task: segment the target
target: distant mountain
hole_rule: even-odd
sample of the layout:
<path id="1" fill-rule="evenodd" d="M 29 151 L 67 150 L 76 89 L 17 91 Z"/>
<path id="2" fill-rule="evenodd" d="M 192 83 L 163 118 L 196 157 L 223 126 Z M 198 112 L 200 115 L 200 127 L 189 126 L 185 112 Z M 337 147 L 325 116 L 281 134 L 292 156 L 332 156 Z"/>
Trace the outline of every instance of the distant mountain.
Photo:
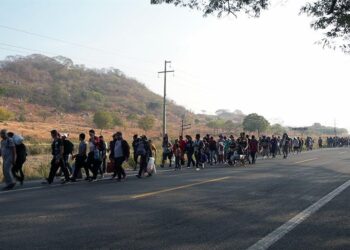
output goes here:
<path id="1" fill-rule="evenodd" d="M 106 69 L 93 69 L 87 68 L 82 65 L 75 65 L 71 59 L 61 56 L 53 58 L 38 54 L 34 54 L 25 57 L 19 56 L 10 56 L 0 62 L 0 93 L 6 97 L 17 98 L 25 102 L 51 107 L 62 112 L 70 112 L 68 113 L 94 111 L 102 109 L 125 114 L 134 114 L 139 115 L 152 114 L 160 119 L 162 112 L 162 97 L 152 92 L 144 85 L 136 80 L 126 76 L 122 71 L 114 68 Z M 177 120 L 181 118 L 186 111 L 189 114 L 184 107 L 175 104 L 174 102 L 170 101 L 167 106 L 169 118 Z"/>

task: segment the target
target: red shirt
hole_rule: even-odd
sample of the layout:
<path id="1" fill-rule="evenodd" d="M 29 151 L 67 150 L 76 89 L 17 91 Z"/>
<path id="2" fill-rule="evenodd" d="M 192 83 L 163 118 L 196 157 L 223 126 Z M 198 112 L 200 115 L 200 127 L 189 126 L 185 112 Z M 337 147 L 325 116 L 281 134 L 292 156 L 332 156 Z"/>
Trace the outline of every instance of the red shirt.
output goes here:
<path id="1" fill-rule="evenodd" d="M 254 140 L 250 140 L 249 145 L 250 151 L 253 152 L 258 152 L 258 142 L 255 138 Z"/>
<path id="2" fill-rule="evenodd" d="M 186 144 L 185 140 L 180 140 L 179 142 L 179 146 L 182 152 L 185 150 Z"/>

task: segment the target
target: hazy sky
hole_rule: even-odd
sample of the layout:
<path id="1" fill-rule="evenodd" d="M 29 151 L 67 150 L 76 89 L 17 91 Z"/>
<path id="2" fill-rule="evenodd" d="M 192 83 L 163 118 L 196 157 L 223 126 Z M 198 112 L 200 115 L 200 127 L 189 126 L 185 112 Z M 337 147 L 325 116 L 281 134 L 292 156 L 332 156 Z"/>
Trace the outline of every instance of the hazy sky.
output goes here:
<path id="1" fill-rule="evenodd" d="M 177 8 L 172 5 L 151 6 L 149 0 L 2 0 L 0 11 L 0 57 L 17 54 L 25 55 L 40 52 L 49 56 L 63 55 L 89 67 L 115 67 L 146 84 L 153 91 L 162 94 L 163 88 L 162 76 L 158 77 L 157 72 L 164 69 L 164 59 L 173 61 L 172 67 L 176 72 L 168 78 L 168 96 L 180 104 L 196 112 L 203 110 L 213 114 L 217 109 L 241 110 L 246 114 L 255 112 L 265 116 L 272 122 L 281 122 L 285 125 L 298 126 L 310 125 L 315 122 L 333 126 L 335 118 L 338 126 L 350 128 L 350 117 L 348 113 L 348 99 L 350 63 L 350 55 L 344 55 L 341 51 L 323 50 L 319 45 L 313 44 L 322 36 L 310 28 L 310 18 L 298 15 L 300 7 L 306 0 L 275 0 L 269 11 L 263 13 L 261 18 L 257 19 L 241 16 L 237 19 L 233 17 L 225 17 L 221 19 L 214 17 L 203 18 L 200 12 L 183 8 Z M 30 35 L 5 28 L 4 26 L 15 28 L 84 45 L 83 47 Z M 98 49 L 89 49 L 84 47 L 93 47 Z"/>

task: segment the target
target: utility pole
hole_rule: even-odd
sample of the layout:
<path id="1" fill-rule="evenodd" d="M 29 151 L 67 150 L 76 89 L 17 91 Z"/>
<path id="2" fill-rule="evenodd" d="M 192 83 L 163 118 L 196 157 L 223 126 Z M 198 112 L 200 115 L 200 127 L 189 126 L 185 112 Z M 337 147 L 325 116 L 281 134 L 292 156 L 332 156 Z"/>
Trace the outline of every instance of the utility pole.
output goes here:
<path id="1" fill-rule="evenodd" d="M 336 118 L 334 121 L 334 131 L 335 137 L 337 137 L 336 124 Z"/>
<path id="2" fill-rule="evenodd" d="M 181 135 L 183 138 L 183 134 L 184 130 L 187 130 L 191 128 L 191 124 L 184 124 L 185 120 L 185 115 L 184 115 L 181 121 Z"/>
<path id="3" fill-rule="evenodd" d="M 166 79 L 167 73 L 173 73 L 176 71 L 172 70 L 167 70 L 167 64 L 169 64 L 172 62 L 170 61 L 166 61 L 165 59 L 164 67 L 164 71 L 161 71 L 157 73 L 160 74 L 164 74 L 164 89 L 163 106 L 163 139 L 166 133 L 166 125 L 166 83 L 167 77 Z"/>

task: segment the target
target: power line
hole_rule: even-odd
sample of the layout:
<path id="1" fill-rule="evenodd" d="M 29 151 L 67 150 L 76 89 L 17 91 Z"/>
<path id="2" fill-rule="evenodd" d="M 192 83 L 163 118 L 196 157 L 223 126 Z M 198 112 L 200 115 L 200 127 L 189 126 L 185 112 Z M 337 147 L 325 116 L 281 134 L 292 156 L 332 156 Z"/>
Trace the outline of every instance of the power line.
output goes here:
<path id="1" fill-rule="evenodd" d="M 90 46 L 87 46 L 83 44 L 76 42 L 66 40 L 54 37 L 41 34 L 25 30 L 0 24 L 0 28 L 7 29 L 13 31 L 22 33 L 33 36 L 62 43 L 77 47 L 80 47 L 85 49 L 97 51 L 111 55 L 111 54 L 130 59 L 131 60 L 142 61 L 146 63 L 156 65 L 156 63 L 147 60 L 143 60 L 139 58 L 132 57 L 124 55 L 118 52 L 112 51 Z"/>
<path id="2" fill-rule="evenodd" d="M 34 49 L 29 48 L 25 47 L 8 44 L 9 43 L 0 42 L 0 45 L 7 46 L 16 49 L 1 48 L 1 50 L 5 50 L 12 51 L 20 53 L 25 53 L 29 51 L 36 52 L 43 54 L 49 54 L 53 56 L 61 56 L 60 54 L 52 52 Z M 98 64 L 96 61 L 92 61 L 87 59 L 78 58 L 74 58 L 77 60 L 83 63 Z M 148 74 L 149 75 L 145 78 L 152 77 L 154 75 L 149 72 L 144 72 L 141 74 L 138 73 L 138 75 L 145 76 L 144 74 Z M 122 68 L 122 67 L 126 69 L 133 70 L 135 71 L 135 69 L 130 69 L 130 67 L 128 66 L 119 64 L 118 67 L 118 68 Z"/>

